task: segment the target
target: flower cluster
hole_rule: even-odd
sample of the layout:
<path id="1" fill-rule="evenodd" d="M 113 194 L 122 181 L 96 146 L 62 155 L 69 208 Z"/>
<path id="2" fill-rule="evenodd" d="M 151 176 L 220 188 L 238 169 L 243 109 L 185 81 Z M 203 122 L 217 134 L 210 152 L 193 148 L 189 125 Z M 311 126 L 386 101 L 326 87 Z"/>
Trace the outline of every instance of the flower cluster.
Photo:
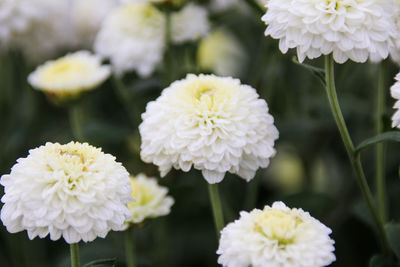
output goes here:
<path id="1" fill-rule="evenodd" d="M 254 209 L 250 212 L 241 211 L 239 219 L 234 222 L 227 225 L 221 232 L 221 237 L 217 254 L 219 254 L 218 263 L 227 267 L 243 267 L 247 266 L 260 267 L 296 267 L 294 266 L 307 267 L 311 266 L 318 267 L 322 267 L 331 264 L 335 259 L 333 241 L 329 236 L 332 233 L 330 229 L 301 209 L 291 209 L 281 202 L 275 202 L 271 207 L 265 206 L 263 210 Z"/>
<path id="2" fill-rule="evenodd" d="M 394 35 L 393 8 L 393 1 L 367 0 L 360 1 L 350 0 L 335 0 L 331 1 L 325 0 L 269 0 L 266 5 L 267 13 L 261 18 L 268 26 L 264 34 L 275 39 L 279 39 L 279 48 L 285 54 L 289 48 L 296 48 L 300 63 L 307 57 L 311 59 L 332 53 L 335 61 L 342 64 L 349 59 L 356 62 L 364 62 L 369 59 L 376 61 L 387 57 L 392 46 L 391 36 Z"/>
<path id="3" fill-rule="evenodd" d="M 273 123 L 273 118 L 268 112 L 267 103 L 261 99 L 252 87 L 241 84 L 239 80 L 228 77 L 219 77 L 212 75 L 197 75 L 189 74 L 186 78 L 175 82 L 165 89 L 160 97 L 147 105 L 146 112 L 142 114 L 143 121 L 139 128 L 142 140 L 141 155 L 143 161 L 158 165 L 162 176 L 166 175 L 173 167 L 187 172 L 193 167 L 202 171 L 204 178 L 210 183 L 217 183 L 221 181 L 227 171 L 238 175 L 248 181 L 254 177 L 256 170 L 260 167 L 268 167 L 269 159 L 275 154 L 274 143 L 278 136 L 278 132 Z"/>
<path id="4" fill-rule="evenodd" d="M 32 239 L 38 236 L 42 238 L 50 234 L 51 240 L 57 240 L 62 236 L 67 243 L 76 243 L 82 240 L 86 242 L 91 241 L 98 237 L 105 237 L 110 230 L 120 231 L 125 229 L 125 221 L 130 219 L 130 213 L 127 207 L 127 202 L 132 201 L 129 174 L 123 166 L 115 161 L 115 157 L 85 143 L 83 144 L 71 142 L 65 145 L 61 145 L 57 143 L 47 143 L 43 146 L 30 150 L 28 157 L 18 159 L 10 174 L 2 175 L 0 183 L 4 186 L 5 194 L 1 200 L 4 204 L 1 213 L 1 219 L 8 231 L 12 233 L 27 230 L 29 238 Z"/>

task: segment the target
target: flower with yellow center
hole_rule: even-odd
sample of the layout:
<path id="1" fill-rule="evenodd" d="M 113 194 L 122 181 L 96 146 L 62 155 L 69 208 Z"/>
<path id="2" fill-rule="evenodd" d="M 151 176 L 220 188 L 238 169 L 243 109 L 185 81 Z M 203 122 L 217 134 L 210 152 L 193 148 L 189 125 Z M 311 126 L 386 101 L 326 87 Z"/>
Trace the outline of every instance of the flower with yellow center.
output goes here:
<path id="1" fill-rule="evenodd" d="M 273 118 L 268 112 L 267 103 L 261 99 L 252 87 L 241 84 L 239 80 L 228 77 L 219 77 L 212 75 L 197 75 L 189 74 L 185 79 L 176 81 L 163 91 L 161 97 L 147 105 L 146 112 L 142 114 L 143 123 L 138 127 L 142 138 L 141 157 L 145 162 L 157 164 L 162 176 L 166 175 L 172 167 L 188 172 L 192 166 L 196 169 L 201 170 L 204 177 L 209 183 L 217 183 L 221 181 L 227 171 L 238 175 L 248 181 L 254 177 L 256 170 L 260 167 L 266 168 L 269 164 L 269 158 L 275 155 L 274 143 L 278 136 L 278 132 L 273 123 Z"/>
<path id="2" fill-rule="evenodd" d="M 92 89 L 98 86 L 108 78 L 111 72 L 109 66 L 105 65 L 101 65 L 101 59 L 99 56 L 90 54 L 88 51 L 78 51 L 55 60 L 49 61 L 40 66 L 28 76 L 28 82 L 35 88 L 44 92 L 49 95 L 58 98 L 66 98 L 75 96 L 81 93 Z"/>
<path id="3" fill-rule="evenodd" d="M 296 48 L 300 63 L 307 57 L 311 59 L 325 55 L 332 54 L 335 61 L 342 64 L 349 59 L 356 62 L 364 62 L 368 59 L 376 61 L 387 57 L 392 46 L 393 46 L 391 37 L 394 33 L 393 8 L 393 0 L 274 0 L 269 0 L 266 4 L 267 11 L 262 19 L 268 26 L 265 32 L 266 36 L 270 35 L 273 39 L 279 39 L 279 47 L 282 53 L 286 53 L 291 48 Z"/>
<path id="4" fill-rule="evenodd" d="M 166 215 L 170 213 L 171 206 L 174 204 L 174 198 L 167 196 L 168 188 L 158 185 L 156 178 L 150 178 L 143 174 L 139 174 L 135 177 L 130 178 L 132 190 L 132 197 L 136 200 L 128 203 L 128 208 L 133 218 L 126 222 L 135 224 L 143 222 L 145 219 L 158 217 Z"/>
<path id="5" fill-rule="evenodd" d="M 131 3 L 123 4 L 112 10 L 105 20 L 96 38 L 94 46 L 95 51 L 99 54 L 110 59 L 114 71 L 118 76 L 135 69 L 140 76 L 149 76 L 162 60 L 165 47 L 165 30 L 166 20 L 163 13 L 150 3 L 135 3 Z"/>
<path id="6" fill-rule="evenodd" d="M 219 256 L 218 263 L 227 267 L 245 267 L 249 266 L 258 267 L 290 267 L 294 266 L 303 267 L 319 267 L 326 266 L 335 261 L 334 248 L 334 241 L 329 237 L 331 230 L 314 218 L 307 212 L 295 208 L 291 209 L 281 202 L 275 202 L 271 207 L 267 206 L 262 210 L 255 209 L 250 212 L 241 211 L 239 219 L 234 222 L 227 225 L 221 232 L 221 236 L 218 251 Z"/>
<path id="7" fill-rule="evenodd" d="M 125 229 L 125 221 L 130 219 L 131 215 L 127 207 L 127 202 L 132 201 L 129 174 L 123 166 L 115 161 L 115 157 L 85 143 L 83 144 L 71 142 L 65 145 L 50 143 L 35 149 L 30 150 L 28 157 L 18 159 L 16 164 L 12 167 L 11 173 L 1 177 L 0 184 L 4 186 L 5 193 L 1 200 L 4 204 L 1 213 L 1 219 L 9 232 L 14 233 L 27 230 L 29 238 L 33 239 L 37 236 L 43 238 L 49 234 L 51 240 L 57 240 L 62 236 L 67 243 L 76 243 L 81 240 L 86 242 L 91 241 L 98 237 L 105 237 L 110 230 L 120 231 Z"/>

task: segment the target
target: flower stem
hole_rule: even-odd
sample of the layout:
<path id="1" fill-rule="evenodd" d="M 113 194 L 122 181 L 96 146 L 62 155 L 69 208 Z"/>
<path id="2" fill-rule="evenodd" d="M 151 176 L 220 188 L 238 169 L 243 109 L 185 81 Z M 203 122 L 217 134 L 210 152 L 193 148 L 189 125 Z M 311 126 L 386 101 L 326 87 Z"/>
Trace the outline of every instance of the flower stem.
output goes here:
<path id="1" fill-rule="evenodd" d="M 80 267 L 79 254 L 79 247 L 78 243 L 74 243 L 76 244 L 70 244 L 71 263 L 71 267 Z"/>
<path id="2" fill-rule="evenodd" d="M 81 125 L 81 110 L 79 104 L 74 104 L 70 107 L 69 108 L 69 118 L 72 131 L 74 137 L 77 141 L 82 142 L 84 141 L 84 137 L 83 132 Z"/>
<path id="3" fill-rule="evenodd" d="M 133 231 L 133 227 L 131 227 L 125 231 L 124 234 L 125 250 L 126 266 L 129 267 L 133 267 L 135 266 L 134 261 L 135 257 L 134 256 L 134 244 Z"/>
<path id="4" fill-rule="evenodd" d="M 385 175 L 385 162 L 384 155 L 385 145 L 382 143 L 378 143 L 376 149 L 376 185 L 378 200 L 378 208 L 381 221 L 385 223 L 387 219 L 386 193 L 385 186 L 386 188 Z M 385 79 L 387 66 L 386 61 L 382 61 L 379 67 L 379 77 L 377 90 L 376 121 L 376 133 L 379 134 L 384 131 L 383 118 L 385 107 L 385 96 L 386 98 L 385 89 Z"/>
<path id="5" fill-rule="evenodd" d="M 325 56 L 325 70 L 326 90 L 331 109 L 342 139 L 349 157 L 350 162 L 356 175 L 356 178 L 364 198 L 367 204 L 378 232 L 384 251 L 388 253 L 389 247 L 387 237 L 384 228 L 383 223 L 380 218 L 376 209 L 370 188 L 369 188 L 361 163 L 359 156 L 354 156 L 354 146 L 346 125 L 339 105 L 335 87 L 334 74 L 334 65 L 332 55 Z"/>
<path id="6" fill-rule="evenodd" d="M 208 184 L 209 194 L 213 212 L 215 223 L 217 235 L 218 240 L 220 236 L 220 232 L 224 226 L 223 212 L 218 188 L 218 184 Z"/>

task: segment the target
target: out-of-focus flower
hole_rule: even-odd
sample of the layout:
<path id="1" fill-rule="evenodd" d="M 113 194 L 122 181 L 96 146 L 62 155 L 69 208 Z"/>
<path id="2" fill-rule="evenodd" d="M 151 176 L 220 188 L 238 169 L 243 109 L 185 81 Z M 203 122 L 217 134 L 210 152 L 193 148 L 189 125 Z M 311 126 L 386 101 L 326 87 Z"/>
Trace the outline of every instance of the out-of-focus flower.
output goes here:
<path id="1" fill-rule="evenodd" d="M 91 48 L 93 44 L 95 38 L 101 26 L 104 19 L 118 3 L 118 0 L 73 0 L 71 16 L 72 22 L 76 36 L 75 35 L 77 47 Z"/>
<path id="2" fill-rule="evenodd" d="M 400 0 L 394 0 L 393 17 L 393 18 L 395 25 L 395 31 L 394 35 L 392 39 L 394 44 L 390 52 L 391 57 L 396 63 L 400 65 Z"/>
<path id="3" fill-rule="evenodd" d="M 264 181 L 269 184 L 273 186 L 286 193 L 293 193 L 299 191 L 303 185 L 304 179 L 304 170 L 301 159 L 298 154 L 291 149 L 285 149 L 283 146 L 278 149 L 279 152 L 274 160 L 271 164 L 267 171 L 268 175 L 266 175 Z"/>
<path id="4" fill-rule="evenodd" d="M 245 54 L 242 46 L 231 34 L 224 30 L 218 30 L 213 32 L 208 36 L 200 41 L 197 56 L 199 66 L 204 70 L 210 70 L 214 73 L 221 76 L 236 76 L 239 74 L 245 60 Z"/>
<path id="5" fill-rule="evenodd" d="M 135 224 L 143 222 L 145 219 L 158 217 L 166 215 L 170 213 L 171 206 L 174 204 L 174 198 L 167 196 L 168 188 L 158 185 L 156 178 L 150 178 L 143 174 L 140 174 L 135 177 L 131 177 L 132 196 L 136 201 L 128 203 L 128 208 L 132 216 L 132 218 L 127 222 Z"/>
<path id="6" fill-rule="evenodd" d="M 396 127 L 400 129 L 400 73 L 398 73 L 395 78 L 396 82 L 395 83 L 391 88 L 391 95 L 395 100 L 396 98 L 396 104 L 395 102 L 394 108 L 397 109 L 393 116 L 392 117 L 392 127 Z"/>
<path id="7" fill-rule="evenodd" d="M 105 20 L 96 39 L 94 46 L 96 52 L 103 56 L 110 58 L 113 67 L 116 74 L 120 75 L 128 71 L 136 70 L 140 76 L 147 76 L 151 74 L 162 59 L 165 46 L 165 27 L 166 21 L 163 13 L 150 3 L 129 3 L 120 6 L 114 9 Z"/>
<path id="8" fill-rule="evenodd" d="M 241 211 L 239 219 L 234 222 L 227 225 L 221 232 L 221 237 L 217 254 L 219 254 L 218 263 L 226 267 L 245 267 L 249 266 L 258 267 L 267 267 L 271 266 L 278 267 L 320 267 L 328 265 L 337 259 L 334 254 L 334 241 L 330 238 L 331 230 L 308 213 L 300 209 L 290 209 L 282 202 L 275 202 L 271 207 L 265 206 L 263 210 L 255 209 L 250 212 Z"/>
<path id="9" fill-rule="evenodd" d="M 55 55 L 62 49 L 70 47 L 73 42 L 73 32 L 70 23 L 70 1 L 27 0 L 4 0 L 0 2 L 0 45 L 7 48 L 16 48 L 21 49 L 23 53 L 29 60 L 37 62 L 50 58 Z"/>
<path id="10" fill-rule="evenodd" d="M 132 201 L 129 174 L 121 164 L 116 162 L 112 155 L 103 153 L 100 149 L 89 145 L 71 142 L 65 145 L 49 143 L 38 148 L 30 150 L 28 157 L 18 159 L 10 174 L 2 176 L 0 183 L 4 186 L 5 194 L 1 200 L 4 204 L 1 213 L 1 219 L 9 232 L 14 233 L 27 230 L 29 238 L 33 239 L 37 236 L 43 238 L 49 234 L 51 240 L 58 240 L 62 235 L 67 243 L 76 243 L 82 240 L 86 242 L 91 241 L 98 237 L 104 238 L 111 229 L 117 231 L 126 229 L 124 222 L 130 219 L 130 213 L 127 207 L 127 202 Z"/>
<path id="11" fill-rule="evenodd" d="M 260 167 L 266 168 L 269 164 L 269 159 L 275 154 L 274 143 L 278 136 L 278 131 L 273 123 L 273 118 L 268 112 L 268 107 L 266 102 L 258 96 L 255 89 L 247 85 L 241 85 L 240 80 L 229 77 L 219 77 L 212 75 L 197 75 L 189 74 L 185 79 L 176 81 L 163 91 L 162 95 L 155 101 L 150 102 L 142 116 L 143 121 L 139 128 L 142 140 L 141 153 L 142 160 L 159 166 L 161 176 L 165 176 L 172 167 L 188 172 L 192 166 L 196 169 L 201 170 L 204 177 L 209 183 L 217 183 L 221 181 L 227 171 L 238 175 L 248 181 L 254 177 L 256 170 Z"/>
<path id="12" fill-rule="evenodd" d="M 386 58 L 392 45 L 391 37 L 394 33 L 394 25 L 392 16 L 393 10 L 393 1 L 367 0 L 359 1 L 335 0 L 331 1 L 309 0 L 269 0 L 266 5 L 268 12 L 261 18 L 268 26 L 264 34 L 280 40 L 279 47 L 283 54 L 290 48 L 296 48 L 300 63 L 307 57 L 311 59 L 324 55 L 332 54 L 335 61 L 342 64 L 349 59 L 356 62 L 364 62 L 369 58 L 374 61 Z"/>
<path id="13" fill-rule="evenodd" d="M 171 38 L 174 43 L 182 43 L 188 41 L 194 41 L 206 36 L 209 32 L 210 27 L 208 19 L 208 14 L 206 9 L 194 4 L 187 4 L 184 8 L 177 12 L 171 14 Z"/>
<path id="14" fill-rule="evenodd" d="M 49 61 L 40 66 L 33 72 L 29 75 L 28 80 L 31 85 L 35 88 L 43 91 L 52 96 L 59 98 L 74 96 L 84 91 L 90 90 L 96 87 L 105 81 L 109 76 L 111 72 L 109 66 L 105 65 L 101 65 L 101 59 L 99 56 L 90 54 L 88 51 L 78 51 L 53 61 Z"/>

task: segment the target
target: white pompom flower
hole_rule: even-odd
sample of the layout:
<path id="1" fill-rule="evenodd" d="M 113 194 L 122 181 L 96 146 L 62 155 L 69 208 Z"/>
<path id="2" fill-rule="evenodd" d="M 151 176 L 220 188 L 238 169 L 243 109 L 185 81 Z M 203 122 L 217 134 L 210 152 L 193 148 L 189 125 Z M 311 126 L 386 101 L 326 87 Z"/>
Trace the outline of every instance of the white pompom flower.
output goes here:
<path id="1" fill-rule="evenodd" d="M 207 10 L 198 5 L 192 4 L 187 4 L 184 8 L 177 12 L 171 14 L 171 38 L 174 43 L 182 43 L 188 41 L 195 41 L 205 36 L 209 33 L 210 27 Z"/>
<path id="2" fill-rule="evenodd" d="M 398 73 L 395 78 L 396 82 L 395 83 L 391 88 L 391 95 L 395 100 L 396 98 L 396 102 L 393 108 L 397 109 L 397 110 L 392 117 L 392 127 L 396 127 L 400 129 L 400 73 Z"/>
<path id="3" fill-rule="evenodd" d="M 167 196 L 168 188 L 158 185 L 156 178 L 150 178 L 143 174 L 139 174 L 136 176 L 131 178 L 132 196 L 136 200 L 128 203 L 128 208 L 132 216 L 132 218 L 127 222 L 130 223 L 135 224 L 143 222 L 146 218 L 154 218 L 170 214 L 171 207 L 174 203 L 174 198 Z"/>
<path id="4" fill-rule="evenodd" d="M 274 143 L 278 136 L 278 131 L 274 125 L 274 119 L 268 112 L 268 107 L 266 102 L 258 96 L 255 89 L 247 85 L 241 85 L 240 80 L 229 77 L 219 77 L 212 75 L 197 75 L 189 74 L 186 78 L 173 83 L 163 91 L 161 96 L 147 105 L 146 112 L 142 114 L 143 121 L 139 127 L 140 134 L 142 139 L 141 152 L 141 159 L 148 163 L 153 163 L 158 166 L 162 176 L 166 175 L 173 167 L 188 172 L 192 166 L 196 169 L 201 170 L 204 177 L 209 183 L 217 183 L 222 181 L 226 172 L 230 172 L 238 175 L 248 181 L 254 177 L 256 170 L 260 167 L 266 168 L 269 164 L 269 159 L 275 154 Z"/>
<path id="5" fill-rule="evenodd" d="M 360 1 L 356 0 L 269 0 L 266 5 L 267 13 L 261 18 L 268 26 L 265 32 L 266 36 L 270 35 L 273 39 L 279 39 L 279 47 L 282 53 L 286 53 L 289 48 L 296 48 L 300 63 L 307 57 L 313 59 L 323 55 L 333 54 L 334 60 L 338 63 L 343 63 L 349 59 L 356 62 L 364 62 L 369 59 L 376 61 L 387 57 L 392 44 L 391 37 L 394 33 L 394 25 L 392 17 L 393 7 L 393 1 L 367 0 Z"/>
<path id="6" fill-rule="evenodd" d="M 1 200 L 4 204 L 1 213 L 1 220 L 11 234 L 26 230 L 30 239 L 37 237 L 43 238 L 50 234 L 50 240 L 58 240 L 62 236 L 68 244 L 76 243 L 82 240 L 86 242 L 91 241 L 98 237 L 104 238 L 110 230 L 118 231 L 126 229 L 125 221 L 130 219 L 130 213 L 127 207 L 127 202 L 132 201 L 129 174 L 123 166 L 115 161 L 115 157 L 85 143 L 77 143 L 71 142 L 65 145 L 54 143 L 47 143 L 43 146 L 30 150 L 28 157 L 18 159 L 16 164 L 12 168 L 11 173 L 1 177 L 0 184 L 4 186 L 5 193 Z"/>
<path id="7" fill-rule="evenodd" d="M 114 71 L 118 76 L 130 71 L 136 70 L 140 76 L 145 77 L 150 75 L 162 60 L 165 47 L 165 40 L 166 20 L 164 14 L 153 5 L 145 2 L 146 3 L 130 3 L 124 4 L 114 9 L 106 18 L 97 36 L 94 44 L 94 48 L 97 53 L 105 57 L 110 58 Z"/>
<path id="8" fill-rule="evenodd" d="M 40 66 L 28 76 L 28 82 L 35 88 L 56 97 L 73 96 L 85 91 L 93 89 L 105 81 L 110 76 L 111 72 L 110 66 L 106 65 L 102 65 L 101 59 L 98 55 L 94 55 L 87 51 L 77 51 L 79 52 L 72 53 L 58 59 L 49 61 Z"/>
<path id="9" fill-rule="evenodd" d="M 219 254 L 218 263 L 226 267 L 311 267 L 320 267 L 329 265 L 336 260 L 334 253 L 334 241 L 330 238 L 331 230 L 319 221 L 303 210 L 294 208 L 290 209 L 282 202 L 275 202 L 271 207 L 265 206 L 263 210 L 255 209 L 250 212 L 241 211 L 239 219 L 234 222 L 228 224 L 221 232 L 221 236 L 217 253 Z"/>

